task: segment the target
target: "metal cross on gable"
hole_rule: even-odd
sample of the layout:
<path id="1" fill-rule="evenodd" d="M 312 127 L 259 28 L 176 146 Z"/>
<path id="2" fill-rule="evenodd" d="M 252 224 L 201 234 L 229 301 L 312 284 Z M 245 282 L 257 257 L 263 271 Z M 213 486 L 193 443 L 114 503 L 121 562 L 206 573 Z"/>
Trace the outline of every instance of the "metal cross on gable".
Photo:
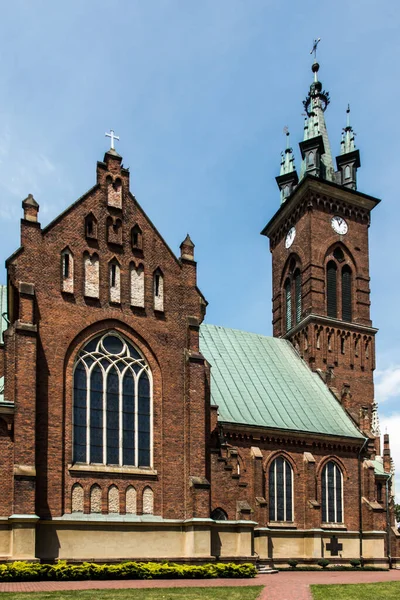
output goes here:
<path id="1" fill-rule="evenodd" d="M 310 54 L 313 54 L 314 52 L 314 58 L 316 61 L 316 56 L 318 43 L 322 40 L 319 38 L 314 40 L 312 49 L 310 50 Z"/>
<path id="2" fill-rule="evenodd" d="M 334 535 L 330 539 L 330 543 L 326 544 L 325 549 L 331 552 L 331 556 L 338 556 L 339 551 L 343 551 L 343 544 L 338 542 L 338 537 Z"/>
<path id="3" fill-rule="evenodd" d="M 115 140 L 119 141 L 119 136 L 116 136 L 114 132 L 114 130 L 110 130 L 110 133 L 105 132 L 105 136 L 111 138 L 111 149 L 115 149 L 114 143 L 114 139 Z"/>

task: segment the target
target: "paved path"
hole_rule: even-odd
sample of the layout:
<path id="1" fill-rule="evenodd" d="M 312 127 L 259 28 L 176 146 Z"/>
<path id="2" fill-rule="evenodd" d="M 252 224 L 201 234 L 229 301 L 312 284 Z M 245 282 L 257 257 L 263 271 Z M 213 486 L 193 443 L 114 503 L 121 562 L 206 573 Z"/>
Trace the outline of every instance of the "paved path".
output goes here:
<path id="1" fill-rule="evenodd" d="M 226 579 L 198 580 L 141 580 L 81 581 L 65 582 L 61 581 L 0 583 L 0 592 L 45 592 L 65 590 L 111 589 L 121 589 L 134 588 L 138 589 L 151 588 L 241 586 L 262 585 L 266 586 L 258 600 L 312 600 L 309 584 L 368 583 L 386 581 L 400 581 L 400 570 L 393 570 L 388 572 L 301 572 L 283 572 L 272 575 L 259 575 L 253 579 Z"/>

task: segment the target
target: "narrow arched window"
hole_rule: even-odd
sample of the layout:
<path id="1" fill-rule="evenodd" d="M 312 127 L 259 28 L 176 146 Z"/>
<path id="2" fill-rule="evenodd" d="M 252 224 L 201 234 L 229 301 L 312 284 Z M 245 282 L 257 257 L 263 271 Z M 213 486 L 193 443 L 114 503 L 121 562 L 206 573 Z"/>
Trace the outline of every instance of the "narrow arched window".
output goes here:
<path id="1" fill-rule="evenodd" d="M 136 224 L 131 230 L 131 241 L 132 249 L 135 250 L 141 250 L 142 248 L 142 231 L 140 227 Z"/>
<path id="2" fill-rule="evenodd" d="M 307 166 L 312 167 L 310 166 L 314 166 L 314 154 L 313 152 L 309 152 L 307 159 Z"/>
<path id="3" fill-rule="evenodd" d="M 321 485 L 322 511 L 322 522 L 337 523 L 343 523 L 343 478 L 341 470 L 335 462 L 329 461 L 322 470 Z"/>
<path id="4" fill-rule="evenodd" d="M 85 218 L 85 237 L 91 239 L 97 239 L 97 220 L 93 214 L 94 213 L 89 213 Z"/>
<path id="5" fill-rule="evenodd" d="M 284 289 L 285 301 L 285 321 L 286 331 L 290 330 L 292 326 L 292 319 L 291 296 L 291 283 L 289 279 L 287 279 L 285 283 Z"/>
<path id="6" fill-rule="evenodd" d="M 351 169 L 350 165 L 346 165 L 345 168 L 344 172 L 344 176 L 346 180 L 351 178 Z"/>
<path id="7" fill-rule="evenodd" d="M 327 316 L 337 318 L 337 266 L 334 261 L 330 261 L 327 265 Z"/>
<path id="8" fill-rule="evenodd" d="M 152 389 L 151 372 L 145 360 L 131 343 L 115 332 L 108 332 L 89 341 L 79 353 L 74 371 L 73 432 L 73 462 L 105 465 L 149 467 L 152 461 Z"/>
<path id="9" fill-rule="evenodd" d="M 302 306 L 302 301 L 301 278 L 301 274 L 299 269 L 297 269 L 294 274 L 295 290 L 295 310 L 296 324 L 300 322 L 301 318 Z"/>
<path id="10" fill-rule="evenodd" d="M 61 258 L 62 291 L 68 293 L 74 293 L 74 269 L 73 256 L 71 251 L 67 248 L 62 251 Z"/>
<path id="11" fill-rule="evenodd" d="M 282 457 L 277 457 L 271 464 L 269 470 L 269 521 L 293 521 L 293 471 L 289 462 Z"/>
<path id="12" fill-rule="evenodd" d="M 345 321 L 352 321 L 352 275 L 350 267 L 347 265 L 345 265 L 342 270 L 342 319 Z"/>

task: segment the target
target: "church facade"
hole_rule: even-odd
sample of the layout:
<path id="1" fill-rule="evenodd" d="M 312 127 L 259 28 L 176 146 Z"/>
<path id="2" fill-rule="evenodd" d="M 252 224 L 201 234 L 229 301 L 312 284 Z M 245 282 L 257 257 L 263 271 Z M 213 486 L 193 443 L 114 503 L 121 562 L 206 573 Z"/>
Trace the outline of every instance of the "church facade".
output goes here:
<path id="1" fill-rule="evenodd" d="M 97 165 L 95 186 L 43 229 L 38 220 L 39 205 L 30 194 L 23 202 L 20 248 L 7 260 L 7 285 L 0 287 L 1 328 L 0 347 L 0 560 L 177 560 L 182 561 L 247 560 L 284 565 L 291 558 L 307 564 L 326 558 L 340 564 L 356 557 L 377 565 L 395 561 L 400 549 L 393 513 L 393 471 L 387 434 L 381 451 L 377 406 L 374 399 L 375 330 L 370 319 L 368 240 L 371 212 L 380 201 L 357 190 L 356 179 L 360 161 L 349 119 L 334 168 L 323 114 L 330 100 L 318 78 L 318 63 L 313 64 L 314 79 L 304 104 L 306 113 L 300 177 L 296 172 L 289 137 L 277 179 L 282 203 L 262 233 L 269 238 L 273 264 L 273 338 L 203 323 L 208 303 L 197 285 L 194 245 L 187 235 L 176 258 L 130 191 L 129 174 L 113 145 Z"/>

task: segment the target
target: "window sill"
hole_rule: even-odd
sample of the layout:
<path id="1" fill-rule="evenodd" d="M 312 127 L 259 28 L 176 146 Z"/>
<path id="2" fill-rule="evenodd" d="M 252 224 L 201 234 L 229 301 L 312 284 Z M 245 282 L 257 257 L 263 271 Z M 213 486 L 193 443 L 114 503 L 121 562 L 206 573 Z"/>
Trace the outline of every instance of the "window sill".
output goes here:
<path id="1" fill-rule="evenodd" d="M 158 473 L 152 468 L 124 466 L 93 465 L 87 464 L 77 464 L 68 465 L 68 469 L 71 474 L 76 473 L 103 473 L 126 474 L 150 478 L 156 478 Z"/>
<path id="2" fill-rule="evenodd" d="M 272 529 L 276 528 L 277 529 L 297 529 L 297 524 L 294 522 L 276 521 L 278 522 L 269 522 L 268 521 L 267 526 Z"/>
<path id="3" fill-rule="evenodd" d="M 321 529 L 334 530 L 347 530 L 347 528 L 345 524 L 343 523 L 322 523 L 321 525 Z"/>

